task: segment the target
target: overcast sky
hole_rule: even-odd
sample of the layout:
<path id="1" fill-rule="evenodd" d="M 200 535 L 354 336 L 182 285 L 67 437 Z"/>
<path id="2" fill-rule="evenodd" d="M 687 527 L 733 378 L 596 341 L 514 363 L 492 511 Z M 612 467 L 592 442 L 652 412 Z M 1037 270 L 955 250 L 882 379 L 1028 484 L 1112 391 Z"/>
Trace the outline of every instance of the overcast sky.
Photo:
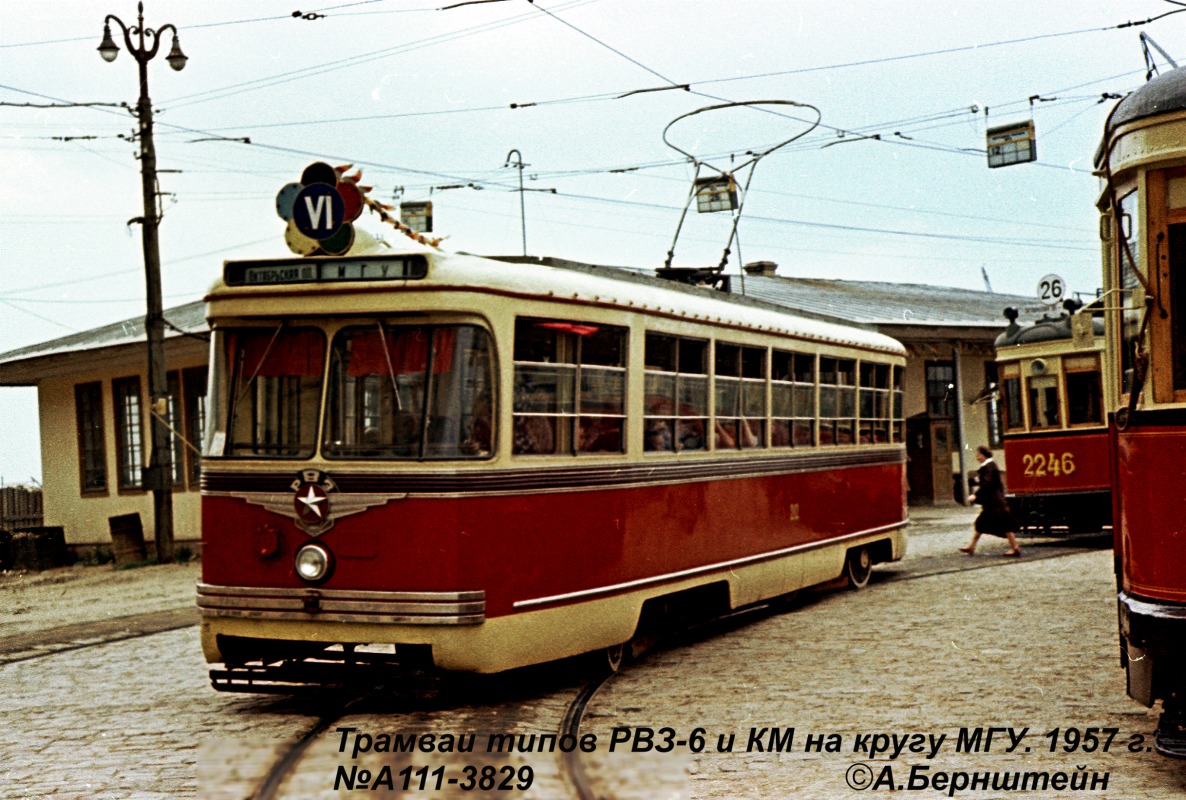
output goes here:
<path id="1" fill-rule="evenodd" d="M 200 299 L 226 259 L 287 255 L 274 195 L 312 160 L 358 164 L 377 199 L 431 200 L 446 248 L 486 254 L 518 254 L 522 239 L 517 170 L 503 166 L 514 148 L 526 164 L 526 236 L 528 253 L 648 269 L 663 265 L 693 173 L 686 158 L 663 143 L 663 129 L 681 114 L 730 100 L 792 100 L 812 108 L 777 105 L 696 115 L 672 125 L 667 138 L 681 149 L 725 170 L 786 139 L 801 137 L 757 164 L 731 262 L 773 260 L 782 274 L 960 286 L 1031 295 L 1044 274 L 1061 274 L 1072 291 L 1093 293 L 1100 281 L 1092 154 L 1113 99 L 1146 81 L 1142 31 L 1171 56 L 1186 58 L 1186 14 L 1122 28 L 1181 8 L 1161 0 L 995 0 L 991 2 L 896 0 L 671 0 L 505 0 L 446 9 L 419 0 L 376 0 L 309 7 L 287 0 L 240 2 L 149 0 L 146 26 L 176 25 L 190 63 L 178 73 L 164 63 L 170 35 L 149 68 L 164 211 L 160 244 L 166 307 Z M 126 50 L 110 65 L 96 54 L 107 12 L 135 25 L 136 5 L 128 0 L 59 0 L 8 7 L 0 39 L 0 353 L 144 313 L 140 228 L 127 222 L 143 213 L 133 119 L 118 103 L 135 106 L 136 65 Z M 40 477 L 34 389 L 0 389 L 0 481 L 11 483 Z M 986 128 L 1034 119 L 1039 163 L 988 170 L 984 151 Z M 728 236 L 725 215 L 691 215 L 675 248 L 675 265 L 716 265 Z M 381 234 L 381 222 L 364 217 L 360 225 Z"/>

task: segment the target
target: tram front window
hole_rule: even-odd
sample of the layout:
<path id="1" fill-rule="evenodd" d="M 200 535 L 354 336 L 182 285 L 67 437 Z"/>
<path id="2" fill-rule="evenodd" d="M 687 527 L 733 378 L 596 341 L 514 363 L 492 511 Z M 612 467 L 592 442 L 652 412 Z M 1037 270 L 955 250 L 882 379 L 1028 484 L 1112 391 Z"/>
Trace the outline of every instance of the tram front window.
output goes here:
<path id="1" fill-rule="evenodd" d="M 325 336 L 320 330 L 305 328 L 288 328 L 282 325 L 274 328 L 244 329 L 226 332 L 225 360 L 234 377 L 231 381 L 228 455 L 288 458 L 312 456 L 315 448 L 317 420 L 325 355 Z"/>
<path id="2" fill-rule="evenodd" d="M 485 458 L 492 454 L 492 379 L 489 335 L 476 326 L 390 326 L 377 322 L 371 325 L 346 328 L 335 335 L 330 360 L 324 452 L 327 457 L 368 459 Z"/>
<path id="3" fill-rule="evenodd" d="M 1060 427 L 1060 420 L 1058 386 L 1057 377 L 1052 375 L 1036 377 L 1029 379 L 1029 394 L 1031 418 L 1031 428 Z"/>

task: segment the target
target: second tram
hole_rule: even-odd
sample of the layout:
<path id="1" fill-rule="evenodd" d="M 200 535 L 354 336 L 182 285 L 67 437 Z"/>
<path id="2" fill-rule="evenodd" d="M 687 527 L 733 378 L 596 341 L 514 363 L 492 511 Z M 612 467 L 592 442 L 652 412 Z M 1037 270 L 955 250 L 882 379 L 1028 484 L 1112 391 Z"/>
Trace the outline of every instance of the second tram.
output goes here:
<path id="1" fill-rule="evenodd" d="M 1103 320 L 1082 316 L 1076 322 L 1084 327 L 1075 337 L 1070 313 L 1054 318 L 1046 317 L 1031 325 L 1018 326 L 1016 309 L 1005 310 L 1011 324 L 995 341 L 1000 391 L 1004 413 L 1004 445 L 1009 505 L 1024 531 L 1048 533 L 1100 531 L 1111 525 L 1111 479 L 1101 363 L 1105 340 Z"/>
<path id="2" fill-rule="evenodd" d="M 718 613 L 842 577 L 862 587 L 873 564 L 902 558 L 907 524 L 901 383 L 906 353 L 899 343 L 878 333 L 790 315 L 771 304 L 619 270 L 505 263 L 410 243 L 375 253 L 226 263 L 224 278 L 206 298 L 214 338 L 203 473 L 202 641 L 216 689 L 258 691 L 332 681 L 344 665 L 379 662 L 491 673 L 602 649 L 615 664 L 641 631 L 694 609 Z"/>
<path id="3" fill-rule="evenodd" d="M 1106 183 L 1100 202 L 1108 333 L 1108 367 L 1114 379 L 1108 405 L 1113 456 L 1115 538 L 1122 665 L 1126 668 L 1128 694 L 1145 705 L 1163 704 L 1155 745 L 1163 754 L 1186 758 L 1186 70 L 1178 69 L 1154 79 L 1119 102 L 1109 117 L 1096 164 Z"/>

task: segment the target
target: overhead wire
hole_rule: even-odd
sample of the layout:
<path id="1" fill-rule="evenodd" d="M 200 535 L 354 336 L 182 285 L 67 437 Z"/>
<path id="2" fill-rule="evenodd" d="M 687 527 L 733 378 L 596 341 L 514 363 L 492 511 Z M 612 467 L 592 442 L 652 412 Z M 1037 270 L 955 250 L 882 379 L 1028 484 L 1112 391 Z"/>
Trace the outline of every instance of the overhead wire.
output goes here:
<path id="1" fill-rule="evenodd" d="M 250 91 L 266 88 L 367 63 L 394 55 L 499 29 L 531 19 L 534 15 L 529 12 L 511 18 L 440 34 L 431 37 L 300 69 L 204 91 L 172 98 L 161 104 L 174 108 L 186 107 L 214 100 L 223 99 Z M 568 0 L 562 7 L 568 9 L 599 2 L 599 0 Z"/>

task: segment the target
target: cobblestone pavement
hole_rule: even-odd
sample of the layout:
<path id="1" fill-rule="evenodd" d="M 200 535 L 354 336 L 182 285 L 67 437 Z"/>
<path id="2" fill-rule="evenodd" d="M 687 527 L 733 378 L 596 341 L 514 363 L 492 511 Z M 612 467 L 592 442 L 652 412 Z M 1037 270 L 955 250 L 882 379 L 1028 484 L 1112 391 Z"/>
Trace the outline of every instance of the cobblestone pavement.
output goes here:
<path id="1" fill-rule="evenodd" d="M 975 771 L 1109 773 L 1106 791 L 956 792 L 956 797 L 1125 798 L 1157 800 L 1186 797 L 1186 765 L 1145 751 L 1157 716 L 1126 698 L 1116 655 L 1115 603 L 1109 551 L 1076 551 L 1060 557 L 1040 540 L 1022 540 L 1027 556 L 1018 561 L 998 557 L 1004 543 L 986 538 L 973 560 L 954 550 L 966 542 L 973 514 L 965 509 L 915 510 L 909 560 L 880 570 L 869 590 L 812 595 L 787 612 L 751 615 L 656 651 L 605 683 L 589 703 L 580 733 L 596 735 L 598 746 L 582 762 L 599 798 L 856 798 L 888 789 L 850 789 L 845 776 L 856 762 L 869 765 L 871 779 L 906 785 L 913 767 L 929 775 Z M 0 796 L 18 798 L 248 798 L 287 741 L 308 731 L 323 709 L 306 700 L 217 694 L 208 687 L 194 627 L 0 665 Z M 507 680 L 462 682 L 431 696 L 357 708 L 317 738 L 277 797 L 304 798 L 383 795 L 332 787 L 339 770 L 445 766 L 448 776 L 464 777 L 465 766 L 535 770 L 533 786 L 525 791 L 462 791 L 460 783 L 402 797 L 572 797 L 558 770 L 558 754 L 483 754 L 488 733 L 553 734 L 582 681 L 556 666 Z M 342 754 L 339 726 L 370 733 L 478 734 L 475 753 Z M 666 754 L 608 751 L 615 728 L 652 729 L 659 744 L 669 726 L 674 741 L 688 742 L 701 727 L 707 747 L 697 755 L 685 744 Z M 1050 749 L 1049 730 L 1118 728 L 1109 752 Z M 1006 752 L 998 731 L 988 752 L 956 752 L 960 729 L 1029 728 L 1015 752 Z M 905 750 L 898 758 L 853 751 L 859 736 L 910 735 L 907 744 L 934 746 L 934 756 Z M 168 599 L 194 576 L 143 573 Z M 91 613 L 114 617 L 147 609 L 97 598 Z M 0 579 L 0 601 L 37 596 L 11 587 L 21 579 Z M 764 729 L 762 752 L 749 744 L 751 729 Z M 909 792 L 915 798 L 948 797 L 946 789 Z M 774 727 L 786 752 L 767 752 Z M 732 752 L 714 752 L 729 734 L 736 736 Z M 0 607 L 0 638 L 14 636 Z M 808 736 L 817 737 L 824 747 L 808 750 Z M 917 567 L 930 576 L 911 580 Z"/>

